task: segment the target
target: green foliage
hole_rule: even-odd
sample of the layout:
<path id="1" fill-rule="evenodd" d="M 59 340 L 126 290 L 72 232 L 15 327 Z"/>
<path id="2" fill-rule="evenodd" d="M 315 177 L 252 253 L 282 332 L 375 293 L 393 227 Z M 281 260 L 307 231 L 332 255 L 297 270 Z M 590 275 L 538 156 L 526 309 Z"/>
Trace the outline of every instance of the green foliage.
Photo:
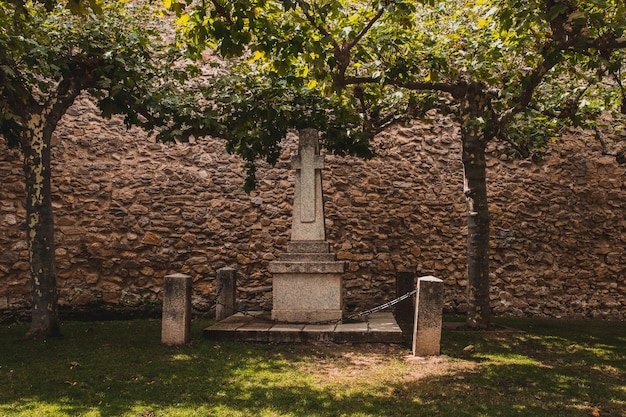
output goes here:
<path id="1" fill-rule="evenodd" d="M 251 191 L 255 182 L 255 161 L 262 157 L 272 164 L 276 162 L 280 154 L 280 144 L 290 129 L 315 128 L 323 132 L 322 140 L 328 149 L 340 154 L 352 153 L 367 157 L 373 154 L 369 146 L 370 132 L 364 129 L 362 116 L 354 107 L 355 103 L 347 95 L 340 106 L 332 100 L 342 99 L 335 95 L 329 97 L 321 95 L 316 91 L 289 79 L 259 72 L 252 66 L 242 63 L 232 67 L 228 73 L 187 91 L 193 91 L 183 106 L 179 101 L 176 111 L 183 114 L 176 122 L 176 127 L 172 125 L 161 133 L 161 138 L 165 140 L 175 131 L 179 133 L 177 139 L 184 138 L 190 135 L 202 135 L 209 131 L 214 135 L 225 139 L 227 151 L 240 155 L 247 163 L 248 176 L 245 189 Z M 202 109 L 199 114 L 194 114 L 197 107 Z M 201 107 L 197 103 L 207 103 Z"/>
<path id="2" fill-rule="evenodd" d="M 127 123 L 151 127 L 162 122 L 157 116 L 158 96 L 172 79 L 173 71 L 169 68 L 176 57 L 163 47 L 159 27 L 161 18 L 149 7 L 123 1 L 100 3 L 88 7 L 82 2 L 70 2 L 68 7 L 62 4 L 50 5 L 34 2 L 27 2 L 21 13 L 13 3 L 3 3 L 0 12 L 3 29 L 0 33 L 0 81 L 0 107 L 2 135 L 15 144 L 28 114 L 43 111 L 59 99 L 64 83 L 76 83 L 81 90 L 87 90 L 96 98 L 104 116 L 120 113 L 125 114 Z"/>
<path id="3" fill-rule="evenodd" d="M 555 3 L 548 8 L 545 3 L 541 13 L 529 3 L 523 3 L 522 12 L 515 13 L 504 7 L 501 14 L 501 25 L 510 31 L 514 31 L 517 37 L 524 39 L 522 29 L 536 37 L 538 33 L 542 34 L 544 46 L 541 52 L 545 57 L 558 56 L 558 62 L 553 69 L 545 74 L 541 83 L 534 88 L 534 96 L 525 110 L 528 118 L 524 124 L 512 123 L 516 131 L 527 142 L 526 149 L 544 146 L 548 140 L 555 140 L 560 130 L 567 126 L 594 127 L 602 114 L 612 113 L 613 123 L 624 123 L 624 94 L 622 69 L 624 62 L 624 41 L 623 34 L 626 14 L 623 2 L 603 1 L 592 2 Z M 531 135 L 537 133 L 538 141 L 528 141 L 528 131 Z M 527 36 L 525 44 L 528 48 L 533 40 Z"/>
<path id="4" fill-rule="evenodd" d="M 58 332 L 58 324 L 51 192 L 50 145 L 51 137 L 63 115 L 80 94 L 89 94 L 97 100 L 103 115 L 124 114 L 126 123 L 150 128 L 165 125 L 171 105 L 177 101 L 174 95 L 182 77 L 175 76 L 186 70 L 176 70 L 167 49 L 163 49 L 158 17 L 151 8 L 126 0 L 112 1 L 87 7 L 87 3 L 72 0 L 68 3 L 11 0 L 0 3 L 0 132 L 11 145 L 20 145 L 25 157 L 26 211 L 28 230 L 27 236 L 30 262 L 30 280 L 32 287 L 32 326 L 26 337 L 39 338 Z"/>
<path id="5" fill-rule="evenodd" d="M 278 1 L 266 0 L 216 0 L 208 3 L 170 6 L 179 12 L 182 39 L 196 58 L 206 47 L 213 47 L 225 57 L 244 56 L 256 63 L 260 71 L 282 77 L 298 86 L 306 85 L 325 96 L 336 94 L 345 97 L 344 89 L 360 84 L 369 94 L 367 103 L 371 108 L 361 109 L 361 113 L 376 113 L 394 94 L 370 86 L 395 85 L 395 93 L 402 89 L 407 100 L 398 102 L 395 112 L 409 111 L 412 118 L 429 110 L 431 106 L 408 106 L 406 101 L 419 102 L 418 97 L 440 95 L 430 103 L 447 113 L 458 114 L 458 105 L 469 85 L 480 83 L 489 97 L 488 118 L 495 125 L 484 131 L 488 135 L 509 141 L 514 137 L 524 138 L 513 147 L 543 146 L 566 120 L 580 125 L 591 113 L 585 112 L 589 103 L 598 103 L 590 95 L 608 97 L 623 96 L 622 74 L 626 6 L 619 0 L 600 0 L 591 2 L 487 0 L 461 1 L 377 1 L 372 3 L 342 0 L 311 1 L 299 0 Z M 577 117 L 564 113 L 562 97 L 573 84 L 579 85 L 585 80 L 584 94 L 573 93 L 569 99 L 576 98 L 580 112 Z M 520 120 L 533 125 L 534 134 L 526 134 Z M 561 119 L 549 121 L 555 128 L 540 134 L 546 124 L 546 118 Z"/>

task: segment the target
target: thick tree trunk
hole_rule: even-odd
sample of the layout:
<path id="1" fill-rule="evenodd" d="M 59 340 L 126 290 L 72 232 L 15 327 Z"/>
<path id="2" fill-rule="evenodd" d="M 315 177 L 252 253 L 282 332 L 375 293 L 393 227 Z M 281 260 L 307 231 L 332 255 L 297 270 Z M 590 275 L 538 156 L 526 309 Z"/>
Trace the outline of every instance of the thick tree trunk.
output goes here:
<path id="1" fill-rule="evenodd" d="M 468 226 L 467 257 L 467 267 L 468 279 L 467 300 L 468 304 L 467 319 L 467 326 L 474 329 L 487 328 L 490 324 L 489 271 L 489 216 L 486 183 L 486 159 L 485 155 L 486 141 L 486 133 L 485 118 L 487 101 L 479 85 L 474 88 L 470 88 L 466 96 L 461 109 L 463 118 L 461 129 L 463 148 L 462 158 L 464 166 L 464 191 L 467 202 L 467 222 Z"/>
<path id="2" fill-rule="evenodd" d="M 27 195 L 26 207 L 27 215 L 27 237 L 30 259 L 30 280 L 32 296 L 32 320 L 30 329 L 27 334 L 26 338 L 41 338 L 58 335 L 60 330 L 58 313 L 55 262 L 54 230 L 51 197 L 50 140 L 52 131 L 45 128 L 44 119 L 40 116 L 34 116 L 29 120 L 28 127 L 24 132 L 22 144 L 24 156 L 24 166 Z"/>
<path id="3" fill-rule="evenodd" d="M 30 279 L 32 298 L 32 317 L 31 326 L 25 337 L 34 339 L 57 335 L 61 332 L 58 311 L 58 298 L 56 280 L 54 230 L 51 191 L 51 161 L 50 146 L 52 135 L 59 121 L 81 91 L 95 85 L 96 77 L 91 67 L 81 68 L 77 67 L 70 78 L 61 80 L 57 86 L 56 94 L 52 94 L 43 106 L 30 96 L 24 101 L 13 106 L 23 111 L 22 118 L 25 123 L 19 140 L 24 156 L 24 166 L 26 190 L 26 208 L 27 238 L 30 260 Z"/>

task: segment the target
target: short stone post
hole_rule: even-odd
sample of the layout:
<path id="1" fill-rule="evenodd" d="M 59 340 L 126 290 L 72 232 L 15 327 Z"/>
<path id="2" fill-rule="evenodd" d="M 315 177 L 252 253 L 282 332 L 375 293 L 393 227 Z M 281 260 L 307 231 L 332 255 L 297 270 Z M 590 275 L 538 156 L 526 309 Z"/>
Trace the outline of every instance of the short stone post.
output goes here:
<path id="1" fill-rule="evenodd" d="M 442 326 L 443 296 L 443 280 L 430 276 L 418 278 L 412 349 L 413 356 L 431 356 L 440 354 L 440 346 Z"/>
<path id="2" fill-rule="evenodd" d="M 216 320 L 220 321 L 234 314 L 235 312 L 236 275 L 235 268 L 225 267 L 217 270 L 217 289 L 216 312 Z"/>
<path id="3" fill-rule="evenodd" d="M 410 297 L 398 303 L 395 308 L 395 316 L 397 321 L 401 323 L 412 324 L 415 316 L 414 303 L 414 297 Z M 396 276 L 396 297 L 400 297 L 407 293 L 412 292 L 415 288 L 415 274 L 411 271 L 397 271 Z"/>
<path id="4" fill-rule="evenodd" d="M 172 274 L 164 277 L 164 284 L 162 322 L 162 343 L 170 345 L 181 345 L 190 341 L 191 337 L 190 329 L 191 325 L 191 277 L 183 274 Z"/>

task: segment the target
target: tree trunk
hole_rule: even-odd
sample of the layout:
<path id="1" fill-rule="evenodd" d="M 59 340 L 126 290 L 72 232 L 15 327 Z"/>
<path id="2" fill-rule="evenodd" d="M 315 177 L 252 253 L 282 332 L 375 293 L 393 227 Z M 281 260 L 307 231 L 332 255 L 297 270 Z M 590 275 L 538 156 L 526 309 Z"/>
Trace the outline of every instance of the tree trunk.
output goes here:
<path id="1" fill-rule="evenodd" d="M 489 271 L 489 216 L 486 183 L 486 159 L 485 154 L 487 130 L 486 122 L 487 99 L 480 86 L 471 86 L 461 105 L 462 119 L 461 131 L 463 146 L 462 158 L 464 166 L 464 192 L 467 202 L 467 222 L 468 226 L 467 259 L 468 286 L 467 293 L 468 310 L 467 315 L 467 324 L 469 328 L 478 329 L 487 328 L 490 324 Z"/>
<path id="2" fill-rule="evenodd" d="M 32 319 L 31 326 L 25 337 L 30 338 L 42 338 L 58 335 L 60 331 L 57 301 L 58 297 L 56 283 L 54 233 L 51 193 L 50 141 L 52 130 L 45 128 L 45 119 L 40 115 L 35 115 L 30 118 L 27 129 L 23 132 L 22 148 L 24 155 L 24 167 L 26 188 L 27 192 L 26 203 L 27 240 L 29 249 L 30 263 L 30 280 L 32 296 Z"/>

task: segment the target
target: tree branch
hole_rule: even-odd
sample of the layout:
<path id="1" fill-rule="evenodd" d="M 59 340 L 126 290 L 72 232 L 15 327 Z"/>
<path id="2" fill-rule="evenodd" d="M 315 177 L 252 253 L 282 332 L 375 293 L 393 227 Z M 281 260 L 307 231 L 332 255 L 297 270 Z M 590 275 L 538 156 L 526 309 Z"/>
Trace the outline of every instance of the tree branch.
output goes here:
<path id="1" fill-rule="evenodd" d="M 56 93 L 49 98 L 43 108 L 48 110 L 48 115 L 46 115 L 46 125 L 50 126 L 54 128 L 79 94 L 84 90 L 95 87 L 97 82 L 96 69 L 103 64 L 100 60 L 91 60 L 87 62 L 76 63 L 69 73 L 70 75 L 61 79 L 61 81 L 57 84 Z"/>
<path id="2" fill-rule="evenodd" d="M 460 81 L 453 83 L 431 82 L 404 81 L 396 79 L 387 81 L 386 84 L 404 88 L 415 91 L 439 91 L 451 94 L 454 98 L 459 98 L 465 95 L 465 93 L 469 87 L 468 82 Z"/>
<path id="3" fill-rule="evenodd" d="M 523 78 L 527 79 L 527 84 L 522 83 L 523 89 L 517 97 L 512 100 L 516 104 L 501 115 L 498 122 L 501 125 L 507 124 L 514 116 L 524 110 L 529 104 L 534 94 L 535 90 L 549 70 L 553 68 L 558 62 L 560 58 L 560 51 L 557 56 L 555 49 L 551 53 L 547 53 L 543 60 L 530 74 Z M 544 51 L 549 45 L 544 45 Z"/>
<path id="4" fill-rule="evenodd" d="M 541 52 L 544 60 L 531 72 L 524 77 L 528 82 L 522 84 L 523 90 L 513 101 L 516 105 L 503 113 L 499 120 L 499 124 L 506 124 L 517 114 L 527 107 L 532 99 L 535 90 L 541 82 L 548 71 L 559 63 L 563 51 L 568 51 L 584 53 L 591 49 L 597 49 L 601 55 L 609 53 L 614 50 L 626 48 L 626 37 L 616 38 L 612 33 L 608 32 L 597 38 L 587 39 L 581 47 L 579 43 L 583 34 L 582 26 L 572 26 L 569 22 L 571 16 L 578 11 L 574 3 L 566 2 L 557 2 L 549 0 L 546 3 L 548 10 L 553 7 L 564 4 L 567 8 L 566 12 L 558 14 L 550 23 L 552 37 L 543 46 Z"/>
<path id="5" fill-rule="evenodd" d="M 234 23 L 231 16 L 226 10 L 223 5 L 218 2 L 218 0 L 210 0 L 213 5 L 217 14 L 221 17 L 225 19 L 230 26 Z"/>
<path id="6" fill-rule="evenodd" d="M 523 146 L 511 138 L 507 130 L 503 126 L 499 126 L 499 128 L 496 133 L 496 138 L 503 141 L 507 143 L 517 152 L 518 152 L 521 157 L 526 158 L 530 156 L 530 152 L 527 146 Z"/>
<path id="7" fill-rule="evenodd" d="M 375 131 L 376 134 L 381 133 L 386 130 L 390 126 L 398 122 L 409 120 L 409 115 L 405 112 L 395 112 L 389 114 L 379 121 L 378 122 Z"/>
<path id="8" fill-rule="evenodd" d="M 350 51 L 367 33 L 373 26 L 383 15 L 385 9 L 381 7 L 376 14 L 361 31 L 355 38 L 353 41 L 348 43 L 345 47 L 347 51 Z"/>

